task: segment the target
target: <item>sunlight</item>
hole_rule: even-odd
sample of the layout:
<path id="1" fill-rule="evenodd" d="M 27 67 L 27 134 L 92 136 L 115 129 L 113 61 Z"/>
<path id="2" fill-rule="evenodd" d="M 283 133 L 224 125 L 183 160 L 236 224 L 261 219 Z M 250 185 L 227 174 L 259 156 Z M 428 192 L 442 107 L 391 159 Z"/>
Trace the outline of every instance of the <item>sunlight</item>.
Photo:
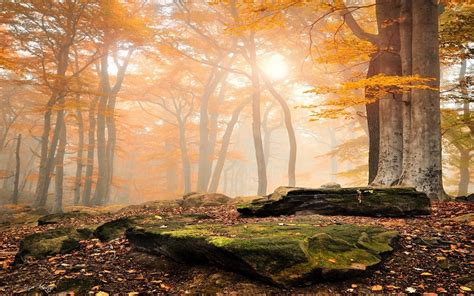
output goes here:
<path id="1" fill-rule="evenodd" d="M 288 74 L 288 66 L 283 56 L 279 54 L 273 54 L 270 58 L 266 59 L 263 64 L 263 70 L 267 76 L 274 80 L 279 80 L 285 78 Z"/>

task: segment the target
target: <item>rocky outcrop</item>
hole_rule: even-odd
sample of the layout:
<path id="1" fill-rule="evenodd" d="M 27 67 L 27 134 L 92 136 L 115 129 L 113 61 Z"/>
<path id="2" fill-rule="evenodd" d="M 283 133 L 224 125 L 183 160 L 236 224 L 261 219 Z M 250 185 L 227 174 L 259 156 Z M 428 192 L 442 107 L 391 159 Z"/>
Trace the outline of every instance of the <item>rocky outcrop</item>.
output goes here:
<path id="1" fill-rule="evenodd" d="M 427 195 L 412 188 L 372 188 L 368 187 L 354 188 L 319 188 L 313 189 L 307 188 L 285 187 L 279 187 L 271 194 L 266 197 L 253 200 L 252 202 L 245 204 L 239 205 L 237 209 L 242 216 L 270 216 L 289 215 L 301 213 L 307 213 L 327 215 L 349 215 L 364 216 L 387 217 L 403 217 L 419 215 L 428 215 L 431 211 L 431 204 Z"/>
<path id="2" fill-rule="evenodd" d="M 183 196 L 183 199 L 179 201 L 179 205 L 185 208 L 196 207 L 200 207 L 217 206 L 226 204 L 230 202 L 231 198 L 223 194 L 215 193 L 192 192 Z"/>
<path id="3" fill-rule="evenodd" d="M 126 230 L 126 236 L 132 246 L 139 250 L 159 255 L 164 255 L 177 261 L 192 264 L 211 264 L 261 280 L 283 286 L 289 286 L 327 280 L 341 279 L 362 274 L 382 261 L 382 254 L 392 250 L 394 242 L 398 235 L 396 231 L 389 231 L 381 227 L 361 225 L 334 225 L 322 227 L 314 226 L 310 223 L 285 224 L 279 223 L 259 223 L 228 225 L 214 224 L 209 222 L 198 223 L 189 217 L 184 220 L 178 217 L 171 220 L 163 220 L 156 222 L 145 221 Z"/>

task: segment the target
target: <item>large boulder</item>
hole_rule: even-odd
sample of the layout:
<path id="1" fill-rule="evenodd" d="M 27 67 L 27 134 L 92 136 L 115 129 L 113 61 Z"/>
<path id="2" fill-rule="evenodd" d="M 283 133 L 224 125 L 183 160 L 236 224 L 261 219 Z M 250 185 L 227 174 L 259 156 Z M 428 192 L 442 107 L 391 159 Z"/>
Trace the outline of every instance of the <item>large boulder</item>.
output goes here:
<path id="1" fill-rule="evenodd" d="M 183 195 L 183 200 L 179 201 L 179 205 L 185 208 L 196 207 L 200 207 L 217 206 L 226 204 L 230 202 L 231 198 L 223 194 L 219 193 L 194 192 L 193 192 Z"/>
<path id="2" fill-rule="evenodd" d="M 37 259 L 41 259 L 61 253 L 67 253 L 80 247 L 79 241 L 92 237 L 92 231 L 86 228 L 82 229 L 66 228 L 59 228 L 57 229 L 49 230 L 44 232 L 36 233 L 26 236 L 20 243 L 20 247 L 15 259 L 16 264 L 25 262 L 25 260 L 29 257 Z"/>
<path id="3" fill-rule="evenodd" d="M 327 280 L 340 279 L 360 275 L 381 262 L 383 254 L 391 251 L 398 233 L 377 226 L 357 225 L 334 225 L 322 227 L 314 226 L 310 223 L 285 224 L 276 222 L 229 225 L 208 222 L 200 223 L 173 218 L 173 220 L 163 220 L 158 223 L 145 222 L 130 228 L 126 231 L 126 236 L 133 247 L 139 250 L 159 255 L 164 255 L 177 261 L 189 264 L 211 264 L 261 280 L 283 286 L 289 286 Z"/>
<path id="4" fill-rule="evenodd" d="M 249 203 L 239 205 L 237 209 L 242 216 L 269 216 L 290 215 L 300 213 L 306 213 L 328 215 L 348 215 L 365 216 L 388 217 L 402 217 L 418 215 L 429 215 L 431 211 L 431 204 L 427 195 L 412 188 L 372 188 L 368 187 L 352 188 L 319 188 L 315 189 L 290 187 L 279 187 L 271 194 L 266 197 L 256 199 Z"/>

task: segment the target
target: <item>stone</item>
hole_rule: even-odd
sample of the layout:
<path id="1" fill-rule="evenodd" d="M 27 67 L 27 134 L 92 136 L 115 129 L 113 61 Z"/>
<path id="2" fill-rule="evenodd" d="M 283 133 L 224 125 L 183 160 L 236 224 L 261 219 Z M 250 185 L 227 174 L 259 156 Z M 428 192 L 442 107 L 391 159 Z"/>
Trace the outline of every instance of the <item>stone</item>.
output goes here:
<path id="1" fill-rule="evenodd" d="M 71 211 L 73 212 L 60 213 L 50 214 L 43 216 L 38 219 L 38 225 L 41 225 L 56 224 L 64 220 L 69 219 L 74 219 L 87 217 L 91 217 L 92 215 L 88 213 L 77 211 Z"/>
<path id="2" fill-rule="evenodd" d="M 20 242 L 20 247 L 15 259 L 15 264 L 24 263 L 27 258 L 29 257 L 37 259 L 43 259 L 47 257 L 62 253 L 68 253 L 80 247 L 79 241 L 90 238 L 91 234 L 90 230 L 86 229 L 62 228 L 58 228 L 39 233 L 35 233 L 27 236 Z"/>
<path id="3" fill-rule="evenodd" d="M 108 242 L 121 236 L 126 232 L 124 231 L 134 224 L 134 217 L 125 217 L 127 218 L 122 218 L 105 223 L 96 228 L 94 232 L 94 236 L 104 242 Z"/>
<path id="4" fill-rule="evenodd" d="M 266 197 L 256 199 L 249 203 L 238 205 L 237 210 L 243 216 L 257 216 L 261 217 L 270 216 L 291 215 L 301 213 L 311 214 L 332 215 L 373 216 L 376 217 L 406 217 L 420 215 L 429 215 L 431 212 L 431 205 L 430 200 L 425 193 L 419 192 L 412 188 L 373 188 L 369 187 L 343 188 L 315 188 L 279 187 L 271 194 Z"/>
<path id="5" fill-rule="evenodd" d="M 466 196 L 458 196 L 453 200 L 459 202 L 474 203 L 474 193 L 472 194 L 470 194 Z"/>
<path id="6" fill-rule="evenodd" d="M 192 192 L 183 196 L 183 199 L 177 202 L 179 205 L 185 208 L 197 207 L 201 207 L 218 206 L 228 204 L 231 200 L 231 198 L 223 194 L 219 193 Z"/>
<path id="7" fill-rule="evenodd" d="M 89 276 L 85 276 L 79 275 L 81 276 L 70 278 L 60 278 L 58 282 L 56 287 L 55 292 L 64 292 L 73 293 L 73 295 L 87 295 L 89 291 L 91 291 L 93 287 L 101 284 L 101 282 L 98 278 Z"/>
<path id="8" fill-rule="evenodd" d="M 339 184 L 335 182 L 330 182 L 323 184 L 319 187 L 324 188 L 326 188 L 335 189 L 343 187 Z"/>
<path id="9" fill-rule="evenodd" d="M 390 231 L 378 226 L 344 224 L 320 227 L 307 223 L 284 224 L 273 222 L 227 225 L 209 222 L 197 223 L 191 216 L 185 219 L 179 217 L 169 220 L 154 221 L 149 219 L 142 220 L 126 231 L 126 236 L 130 243 L 136 250 L 166 256 L 176 261 L 189 264 L 210 264 L 263 281 L 285 287 L 327 280 L 344 279 L 348 277 L 361 275 L 372 269 L 382 261 L 383 255 L 393 250 L 398 235 L 397 231 Z"/>

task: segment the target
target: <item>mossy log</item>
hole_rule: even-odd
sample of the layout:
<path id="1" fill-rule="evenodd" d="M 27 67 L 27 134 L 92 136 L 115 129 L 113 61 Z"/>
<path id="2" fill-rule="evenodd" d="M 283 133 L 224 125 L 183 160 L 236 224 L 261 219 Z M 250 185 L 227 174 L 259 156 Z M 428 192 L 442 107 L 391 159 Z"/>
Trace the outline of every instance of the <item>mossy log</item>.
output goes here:
<path id="1" fill-rule="evenodd" d="M 429 199 L 425 193 L 419 192 L 412 188 L 372 188 L 368 187 L 350 188 L 320 188 L 314 189 L 306 188 L 284 187 L 279 187 L 270 195 L 254 200 L 250 203 L 239 205 L 237 209 L 240 214 L 244 216 L 270 216 L 289 215 L 301 213 L 306 213 L 326 215 L 347 215 L 362 216 L 385 217 L 405 217 L 419 215 L 429 215 L 431 212 L 431 204 Z"/>
<path id="2" fill-rule="evenodd" d="M 130 228 L 126 232 L 126 236 L 132 246 L 139 250 L 159 255 L 164 255 L 177 261 L 190 264 L 211 264 L 261 280 L 285 287 L 290 286 L 328 280 L 342 279 L 363 274 L 381 262 L 383 254 L 391 251 L 398 233 L 376 226 L 354 225 L 347 224 L 322 227 L 313 226 L 310 221 L 295 224 L 263 223 L 241 224 L 227 226 L 213 223 L 192 223 L 176 220 L 168 221 L 162 220 L 158 222 L 146 222 Z"/>

